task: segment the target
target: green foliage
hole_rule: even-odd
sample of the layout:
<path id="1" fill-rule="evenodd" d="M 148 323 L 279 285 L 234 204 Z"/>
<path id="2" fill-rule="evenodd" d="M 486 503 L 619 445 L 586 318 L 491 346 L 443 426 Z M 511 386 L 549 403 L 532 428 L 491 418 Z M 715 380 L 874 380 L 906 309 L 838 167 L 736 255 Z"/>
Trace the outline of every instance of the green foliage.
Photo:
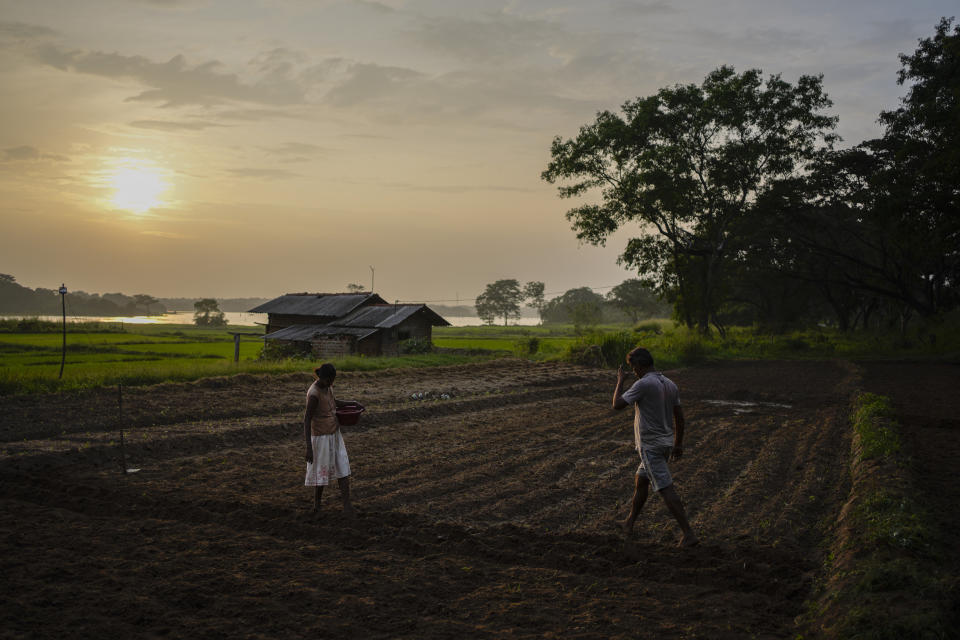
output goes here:
<path id="1" fill-rule="evenodd" d="M 545 283 L 537 281 L 526 282 L 523 291 L 523 295 L 527 302 L 528 307 L 536 309 L 542 323 L 543 320 L 543 309 L 545 305 Z"/>
<path id="2" fill-rule="evenodd" d="M 549 182 L 572 181 L 558 190 L 561 198 L 581 197 L 600 189 L 601 204 L 586 204 L 570 209 L 567 215 L 580 240 L 599 245 L 622 226 L 635 223 L 640 236 L 629 240 L 619 262 L 649 276 L 649 282 L 663 295 L 671 294 L 687 326 L 697 323 L 702 334 L 707 332 L 725 296 L 725 265 L 738 249 L 732 229 L 742 220 L 753 217 L 759 197 L 779 181 L 800 175 L 822 145 L 830 146 L 835 137 L 829 133 L 837 119 L 818 113 L 831 105 L 818 77 L 802 76 L 794 87 L 775 74 L 765 81 L 757 68 L 739 74 L 725 65 L 708 74 L 701 85 L 677 85 L 659 90 L 658 94 L 624 103 L 622 116 L 604 110 L 572 140 L 554 139 L 551 149 L 552 160 L 541 176 Z"/>
<path id="3" fill-rule="evenodd" d="M 670 306 L 663 302 L 648 283 L 639 279 L 628 279 L 613 288 L 607 295 L 609 302 L 629 316 L 632 322 L 636 323 L 641 318 L 663 317 L 670 314 Z"/>
<path id="4" fill-rule="evenodd" d="M 262 361 L 276 361 L 294 359 L 305 360 L 312 357 L 310 343 L 279 340 L 265 340 L 258 359 Z"/>
<path id="5" fill-rule="evenodd" d="M 214 299 L 203 299 L 194 303 L 195 312 L 194 315 L 194 323 L 199 327 L 225 327 L 227 324 L 224 313 L 219 310 L 218 302 Z"/>
<path id="6" fill-rule="evenodd" d="M 515 341 L 514 348 L 515 353 L 520 357 L 531 357 L 536 355 L 540 348 L 541 339 L 536 336 L 529 336 Z"/>
<path id="7" fill-rule="evenodd" d="M 60 336 L 55 334 L 0 334 L 0 395 L 64 391 L 119 384 L 142 385 L 171 381 L 188 381 L 211 376 L 220 376 L 238 373 L 279 373 L 310 370 L 312 360 L 297 353 L 273 359 L 261 359 L 263 343 L 260 339 L 241 341 L 241 362 L 233 362 L 234 339 L 225 331 L 187 326 L 171 330 L 171 326 L 141 325 L 123 332 L 109 333 L 69 334 L 65 378 L 58 380 Z M 476 361 L 484 357 L 447 354 L 413 354 L 394 358 L 346 358 L 335 361 L 339 370 L 370 370 L 408 366 L 435 366 Z"/>
<path id="8" fill-rule="evenodd" d="M 893 411 L 888 398 L 870 393 L 864 393 L 858 397 L 852 418 L 855 431 L 859 434 L 861 445 L 860 458 L 864 460 L 876 458 L 887 458 L 899 452 L 901 445 L 897 426 L 893 419 Z"/>
<path id="9" fill-rule="evenodd" d="M 657 321 L 649 321 L 638 324 L 634 327 L 633 331 L 639 334 L 648 333 L 657 334 L 661 334 L 663 331 L 661 323 Z"/>
<path id="10" fill-rule="evenodd" d="M 423 354 L 432 352 L 434 346 L 430 339 L 424 338 L 411 338 L 413 339 L 404 340 L 399 343 L 399 352 L 402 354 Z"/>
<path id="11" fill-rule="evenodd" d="M 573 323 L 580 333 L 597 325 L 603 320 L 604 298 L 586 286 L 569 290 L 560 296 L 552 299 L 545 304 L 541 315 L 544 322 L 557 323 Z"/>
<path id="12" fill-rule="evenodd" d="M 520 318 L 520 303 L 523 299 L 523 293 L 517 280 L 513 279 L 503 279 L 487 285 L 485 291 L 478 296 L 475 301 L 475 307 L 478 315 L 485 323 L 492 324 L 496 318 L 502 316 L 504 320 L 504 327 L 508 322 L 509 318 Z"/>
<path id="13" fill-rule="evenodd" d="M 871 543 L 880 544 L 893 548 L 903 549 L 918 553 L 925 553 L 929 549 L 931 536 L 928 516 L 911 497 L 885 489 L 880 489 L 871 494 L 858 506 L 854 516 L 859 519 L 864 529 L 864 538 Z"/>
<path id="14" fill-rule="evenodd" d="M 889 398 L 864 392 L 855 401 L 851 418 L 862 449 L 875 449 L 870 455 L 862 455 L 861 459 L 881 458 L 895 464 L 882 467 L 881 476 L 870 476 L 867 482 L 860 482 L 854 476 L 854 484 L 865 488 L 854 495 L 848 546 L 857 552 L 845 570 L 848 577 L 830 597 L 847 611 L 839 622 L 836 635 L 843 639 L 945 638 L 951 635 L 950 609 L 952 605 L 950 579 L 943 571 L 942 558 L 944 551 L 938 544 L 941 538 L 929 513 L 918 503 L 916 489 L 910 486 L 909 462 L 902 454 L 892 407 Z M 878 468 L 854 466 L 854 473 L 863 468 Z M 891 609 L 891 601 L 902 606 Z"/>

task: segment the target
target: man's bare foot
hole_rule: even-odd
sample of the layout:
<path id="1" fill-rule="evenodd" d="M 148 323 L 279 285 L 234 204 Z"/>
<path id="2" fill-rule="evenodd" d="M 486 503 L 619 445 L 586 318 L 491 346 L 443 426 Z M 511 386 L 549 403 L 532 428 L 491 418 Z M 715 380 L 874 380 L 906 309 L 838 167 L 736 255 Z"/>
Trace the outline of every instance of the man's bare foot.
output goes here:
<path id="1" fill-rule="evenodd" d="M 697 546 L 700 542 L 696 535 L 691 532 L 690 534 L 684 534 L 684 535 L 678 546 L 682 548 L 687 548 Z"/>
<path id="2" fill-rule="evenodd" d="M 634 521 L 628 518 L 619 524 L 621 530 L 624 535 L 628 536 L 632 535 L 634 527 Z"/>

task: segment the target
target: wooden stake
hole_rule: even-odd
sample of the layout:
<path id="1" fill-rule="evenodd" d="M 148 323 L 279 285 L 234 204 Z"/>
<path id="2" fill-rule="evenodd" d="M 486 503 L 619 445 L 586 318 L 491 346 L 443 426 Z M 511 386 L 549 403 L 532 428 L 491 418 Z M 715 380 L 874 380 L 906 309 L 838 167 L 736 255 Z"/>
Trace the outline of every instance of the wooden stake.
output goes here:
<path id="1" fill-rule="evenodd" d="M 125 476 L 127 473 L 127 462 L 125 452 L 125 444 L 122 417 L 122 384 L 118 384 L 118 423 L 120 434 L 120 444 L 122 456 L 123 472 Z"/>

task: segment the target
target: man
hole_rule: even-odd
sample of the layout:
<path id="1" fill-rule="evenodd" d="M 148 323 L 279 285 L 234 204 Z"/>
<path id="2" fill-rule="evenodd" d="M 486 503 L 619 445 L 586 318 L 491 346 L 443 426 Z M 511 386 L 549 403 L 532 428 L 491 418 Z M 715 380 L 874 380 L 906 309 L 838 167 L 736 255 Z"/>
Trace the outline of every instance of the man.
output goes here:
<path id="1" fill-rule="evenodd" d="M 670 512 L 677 521 L 683 534 L 680 546 L 687 547 L 697 545 L 699 541 L 689 525 L 683 505 L 674 487 L 668 464 L 669 458 L 678 459 L 683 455 L 684 416 L 679 401 L 677 385 L 653 369 L 653 358 L 648 350 L 638 347 L 627 354 L 626 360 L 638 379 L 627 391 L 623 391 L 626 375 L 623 365 L 619 366 L 617 383 L 613 396 L 613 408 L 619 411 L 633 404 L 635 410 L 634 425 L 635 444 L 641 459 L 635 478 L 635 487 L 630 514 L 622 524 L 624 534 L 631 534 L 635 521 L 647 500 L 650 484 L 662 496 Z"/>

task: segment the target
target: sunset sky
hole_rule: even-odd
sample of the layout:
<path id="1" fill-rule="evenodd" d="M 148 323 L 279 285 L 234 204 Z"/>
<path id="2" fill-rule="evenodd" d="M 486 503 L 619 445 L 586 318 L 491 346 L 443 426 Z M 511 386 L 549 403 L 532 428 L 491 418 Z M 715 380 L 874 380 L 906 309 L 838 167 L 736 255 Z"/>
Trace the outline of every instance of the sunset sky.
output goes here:
<path id="1" fill-rule="evenodd" d="M 895 107 L 905 88 L 896 85 L 897 53 L 914 51 L 918 39 L 931 36 L 940 17 L 956 13 L 956 1 L 668 1 L 259 0 L 0 0 L 0 272 L 12 274 L 24 285 L 185 297 L 272 296 L 294 291 L 342 291 L 349 282 L 369 286 L 373 265 L 376 291 L 391 301 L 472 301 L 487 283 L 502 278 L 545 281 L 548 293 L 580 286 L 610 287 L 633 275 L 614 263 L 629 233 L 620 233 L 604 248 L 580 246 L 563 215 L 571 205 L 540 179 L 554 135 L 572 136 L 598 112 L 672 84 L 695 82 L 721 64 L 782 74 L 787 81 L 822 72 L 846 145 L 878 135 L 877 112 Z"/>

